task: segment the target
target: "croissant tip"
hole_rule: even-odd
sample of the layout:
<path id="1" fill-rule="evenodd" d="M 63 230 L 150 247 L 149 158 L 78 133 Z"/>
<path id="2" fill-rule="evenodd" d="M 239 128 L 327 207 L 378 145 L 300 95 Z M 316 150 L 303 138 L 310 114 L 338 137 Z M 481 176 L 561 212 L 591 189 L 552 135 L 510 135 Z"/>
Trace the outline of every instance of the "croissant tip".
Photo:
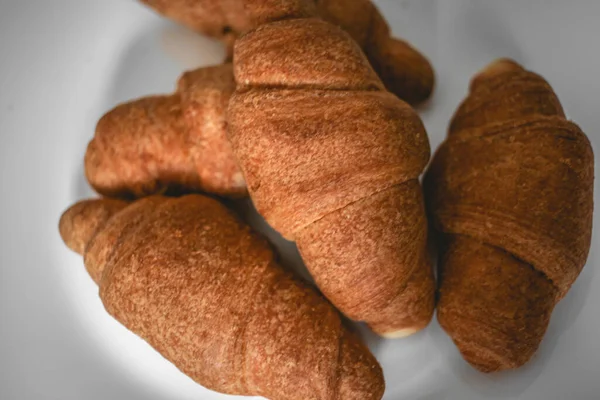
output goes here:
<path id="1" fill-rule="evenodd" d="M 478 76 L 486 76 L 495 75 L 517 69 L 522 69 L 522 66 L 515 61 L 511 59 L 507 58 L 500 58 L 490 63 L 479 72 Z"/>
<path id="2" fill-rule="evenodd" d="M 499 351 L 486 345 L 485 343 L 479 343 L 476 341 L 463 341 L 455 339 L 455 342 L 464 360 L 474 368 L 480 372 L 487 374 L 500 372 L 518 368 L 522 366 L 528 361 L 531 356 L 524 357 L 524 353 L 515 353 L 507 349 Z"/>
<path id="3" fill-rule="evenodd" d="M 398 339 L 407 337 L 412 335 L 416 333 L 420 330 L 415 327 L 408 327 L 410 328 L 405 328 L 397 331 L 382 333 L 381 336 L 386 339 Z"/>
<path id="4" fill-rule="evenodd" d="M 489 79 L 491 79 L 501 74 L 512 71 L 518 71 L 524 68 L 519 64 L 513 60 L 508 58 L 500 58 L 490 63 L 478 72 L 473 78 L 471 84 L 471 90 L 475 88 L 479 84 Z"/>

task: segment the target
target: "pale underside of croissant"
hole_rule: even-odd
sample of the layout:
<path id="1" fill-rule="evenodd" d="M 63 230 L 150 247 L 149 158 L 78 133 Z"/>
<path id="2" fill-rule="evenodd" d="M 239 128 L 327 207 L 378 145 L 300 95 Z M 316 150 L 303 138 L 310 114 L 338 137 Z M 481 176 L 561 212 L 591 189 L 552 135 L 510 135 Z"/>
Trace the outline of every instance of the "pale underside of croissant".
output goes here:
<path id="1" fill-rule="evenodd" d="M 450 126 L 448 137 L 436 154 L 426 178 L 427 198 L 435 226 L 441 233 L 439 322 L 452 338 L 467 361 L 480 370 L 488 372 L 519 367 L 528 361 L 536 351 L 545 333 L 554 305 L 566 294 L 585 264 L 591 241 L 593 202 L 593 153 L 588 139 L 578 126 L 566 120 L 560 103 L 549 84 L 542 78 L 509 60 L 500 60 L 490 66 L 473 79 L 469 95 L 457 111 Z"/>
<path id="2" fill-rule="evenodd" d="M 262 396 L 273 400 L 348 400 L 381 399 L 384 388 L 382 371 L 374 358 L 356 336 L 344 327 L 337 311 L 314 290 L 277 265 L 269 245 L 253 233 L 217 201 L 200 195 L 190 195 L 178 199 L 154 196 L 130 204 L 119 200 L 91 200 L 78 203 L 65 212 L 60 223 L 61 235 L 69 247 L 84 256 L 85 266 L 100 289 L 100 296 L 107 311 L 125 326 L 145 340 L 183 372 L 205 387 L 226 394 Z"/>
<path id="3" fill-rule="evenodd" d="M 235 197 L 247 195 L 245 181 L 234 157 L 226 133 L 226 110 L 229 99 L 235 88 L 231 63 L 217 66 L 201 68 L 184 74 L 179 81 L 178 89 L 173 95 L 148 97 L 120 105 L 106 114 L 98 123 L 94 139 L 89 144 L 85 159 L 85 170 L 88 181 L 97 192 L 106 196 L 135 198 L 167 191 L 204 191 L 224 196 Z"/>
<path id="4" fill-rule="evenodd" d="M 298 244 L 302 257 L 320 289 L 341 311 L 354 320 L 366 321 L 376 333 L 392 337 L 409 335 L 427 325 L 433 312 L 434 286 L 431 268 L 426 252 L 427 228 L 422 192 L 418 178 L 429 159 L 429 145 L 425 130 L 419 118 L 409 106 L 385 90 L 360 49 L 345 32 L 335 26 L 315 18 L 296 18 L 309 15 L 280 5 L 253 9 L 261 22 L 280 18 L 276 11 L 288 11 L 288 19 L 265 24 L 241 37 L 235 45 L 234 70 L 238 87 L 230 102 L 228 134 L 247 181 L 250 194 L 258 210 L 275 229 Z"/>
<path id="5" fill-rule="evenodd" d="M 434 75 L 432 67 L 426 58 L 406 42 L 391 37 L 389 26 L 374 4 L 369 0 L 284 0 L 268 4 L 272 8 L 302 3 L 303 10 L 314 9 L 325 20 L 346 30 L 365 52 L 372 65 L 390 91 L 411 104 L 417 104 L 430 97 L 434 84 Z M 140 0 L 160 13 L 204 34 L 218 38 L 231 45 L 239 35 L 257 26 L 260 21 L 254 11 L 252 2 L 245 0 Z M 266 2 L 261 0 L 257 4 Z"/>

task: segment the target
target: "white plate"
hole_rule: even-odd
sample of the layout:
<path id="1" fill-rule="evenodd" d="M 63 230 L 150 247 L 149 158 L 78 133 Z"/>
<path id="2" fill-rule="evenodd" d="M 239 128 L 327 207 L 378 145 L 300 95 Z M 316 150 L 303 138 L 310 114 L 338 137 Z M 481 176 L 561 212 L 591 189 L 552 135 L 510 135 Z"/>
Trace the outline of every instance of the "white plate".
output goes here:
<path id="1" fill-rule="evenodd" d="M 178 74 L 185 69 L 218 62 L 224 54 L 220 46 L 160 19 L 132 1 L 30 0 L 0 0 L 0 205 L 0 400 L 60 399 L 64 400 L 95 399 L 225 399 L 191 382 L 150 348 L 104 313 L 96 288 L 83 268 L 81 258 L 68 251 L 58 237 L 57 224 L 60 213 L 75 200 L 92 195 L 82 175 L 82 156 L 98 118 L 116 103 L 147 94 L 171 91 Z M 379 1 L 396 33 L 408 39 L 430 57 L 437 71 L 438 84 L 434 99 L 423 115 L 434 147 L 442 141 L 449 118 L 464 95 L 470 75 L 497 56 L 510 56 L 543 75 L 553 84 L 569 114 L 596 142 L 600 125 L 600 57 L 598 53 L 600 1 L 522 1 L 484 2 L 461 0 Z M 589 262 L 568 296 L 557 307 L 540 351 L 531 363 L 518 371 L 492 376 L 480 375 L 465 364 L 435 321 L 425 332 L 405 340 L 387 341 L 365 336 L 384 368 L 387 382 L 386 399 L 597 399 L 600 395 L 600 347 L 599 334 L 600 278 L 597 234 Z M 286 258 L 294 260 L 293 247 L 287 246 Z"/>

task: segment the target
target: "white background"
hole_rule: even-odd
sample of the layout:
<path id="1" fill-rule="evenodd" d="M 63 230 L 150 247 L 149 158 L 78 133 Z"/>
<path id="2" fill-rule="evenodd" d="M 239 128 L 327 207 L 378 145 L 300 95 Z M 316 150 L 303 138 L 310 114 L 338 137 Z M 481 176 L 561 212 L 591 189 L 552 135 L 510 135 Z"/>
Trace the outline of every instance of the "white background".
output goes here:
<path id="1" fill-rule="evenodd" d="M 83 179 L 82 161 L 86 143 L 91 138 L 97 119 L 116 103 L 147 94 L 171 91 L 178 75 L 185 69 L 219 62 L 224 53 L 218 45 L 168 23 L 130 0 L 0 0 L 0 261 L 0 400 L 142 399 L 146 400 L 223 399 L 192 382 L 103 312 L 94 285 L 83 268 L 81 258 L 69 252 L 58 237 L 57 224 L 61 212 L 75 200 L 92 195 Z M 383 0 L 378 2 L 397 35 L 410 40 L 432 60 L 438 80 L 434 99 L 421 111 L 434 149 L 441 141 L 452 113 L 465 94 L 470 76 L 496 57 L 509 56 L 549 79 L 568 113 L 597 145 L 600 125 L 599 1 L 519 0 L 504 1 L 434 0 Z M 423 334 L 399 341 L 384 341 L 364 334 L 385 370 L 387 385 L 386 399 L 431 400 L 454 399 L 596 399 L 600 397 L 600 275 L 597 249 L 593 247 L 588 264 L 576 284 L 556 310 L 539 353 L 531 363 L 518 371 L 491 376 L 480 375 L 465 364 L 435 321 Z M 283 250 L 290 263 L 297 264 L 292 245 Z"/>

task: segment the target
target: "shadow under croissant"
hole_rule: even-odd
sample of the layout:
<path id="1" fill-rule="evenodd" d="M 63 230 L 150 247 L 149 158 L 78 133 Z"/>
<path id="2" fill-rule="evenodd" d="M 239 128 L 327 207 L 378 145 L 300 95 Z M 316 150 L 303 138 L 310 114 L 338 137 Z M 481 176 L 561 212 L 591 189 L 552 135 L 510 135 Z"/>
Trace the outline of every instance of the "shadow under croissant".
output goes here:
<path id="1" fill-rule="evenodd" d="M 306 280 L 311 283 L 315 290 L 319 290 L 314 284 L 314 280 L 303 263 L 295 243 L 286 240 L 277 232 L 259 215 L 250 199 L 233 200 L 226 199 L 222 200 L 231 208 L 235 210 L 248 225 L 268 238 L 272 244 L 279 260 L 284 267 L 289 268 Z M 358 333 L 363 342 L 367 343 L 374 354 L 377 354 L 379 348 L 384 339 L 372 331 L 363 323 L 354 323 L 342 315 L 343 322 L 350 329 Z"/>
<path id="2" fill-rule="evenodd" d="M 232 209 L 249 225 L 255 230 L 268 238 L 274 249 L 278 259 L 283 266 L 292 270 L 312 285 L 314 286 L 314 281 L 303 262 L 300 255 L 296 244 L 285 239 L 269 225 L 257 211 L 250 198 L 233 200 L 229 199 L 221 199 L 225 204 Z"/>

